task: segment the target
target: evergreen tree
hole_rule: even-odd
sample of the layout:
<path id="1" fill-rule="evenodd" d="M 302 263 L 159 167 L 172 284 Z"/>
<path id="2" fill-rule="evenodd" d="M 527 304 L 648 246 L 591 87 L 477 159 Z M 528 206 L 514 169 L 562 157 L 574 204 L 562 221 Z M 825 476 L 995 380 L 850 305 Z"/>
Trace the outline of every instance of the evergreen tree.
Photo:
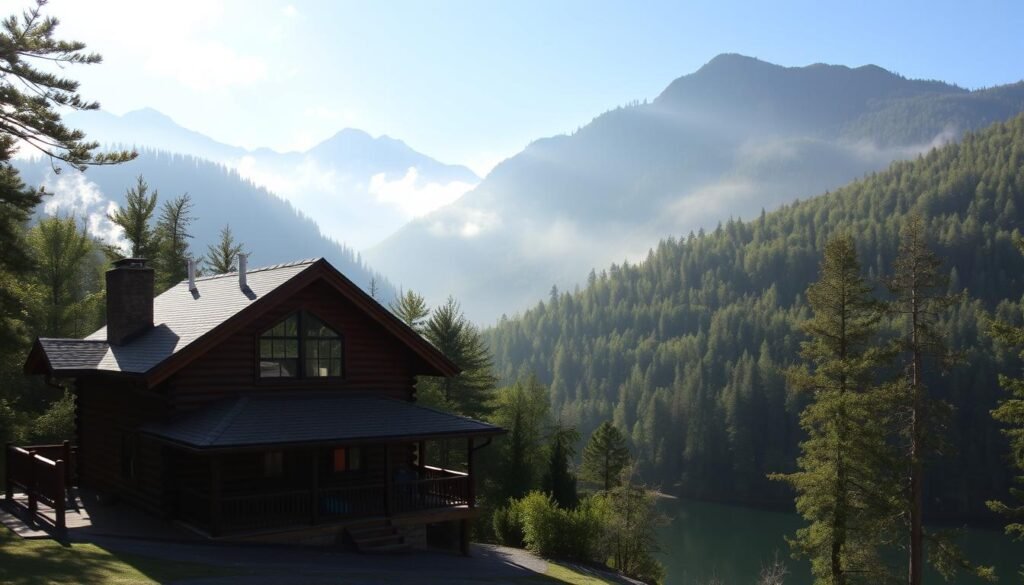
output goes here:
<path id="1" fill-rule="evenodd" d="M 945 401 L 930 396 L 925 381 L 925 361 L 933 361 L 944 367 L 950 365 L 955 358 L 946 343 L 940 320 L 959 299 L 946 293 L 949 289 L 948 272 L 941 269 L 942 260 L 927 247 L 923 218 L 914 214 L 904 227 L 897 256 L 893 264 L 893 274 L 887 284 L 893 298 L 890 304 L 891 310 L 900 321 L 903 331 L 895 346 L 902 355 L 903 373 L 895 386 L 898 403 L 895 420 L 901 422 L 897 430 L 905 448 L 906 475 L 905 479 L 903 513 L 907 521 L 908 585 L 920 585 L 923 579 L 925 536 L 923 513 L 924 473 L 928 459 L 941 453 L 945 442 L 940 430 L 947 424 L 950 407 Z M 927 535 L 932 544 L 930 561 L 948 579 L 960 568 L 970 565 L 947 535 L 936 533 Z M 979 576 L 990 576 L 991 570 L 979 567 Z"/>
<path id="2" fill-rule="evenodd" d="M 1016 476 L 1016 483 L 1023 487 L 1010 487 L 1011 494 L 1019 501 L 1015 506 L 1001 501 L 988 501 L 987 505 L 992 510 L 1008 517 L 1011 521 L 1005 528 L 1007 534 L 1019 539 L 1024 539 L 1024 378 L 1012 378 L 1005 375 L 1000 375 L 1000 385 L 1011 394 L 1011 398 L 1002 400 L 991 413 L 993 418 L 1009 427 L 1003 430 L 1011 442 L 1011 464 L 1021 474 Z M 1024 327 L 1016 326 L 1004 321 L 993 321 L 991 325 L 991 333 L 1003 343 L 1010 347 L 1020 349 L 1020 358 L 1024 359 Z M 1017 239 L 1017 246 L 1024 254 L 1024 239 Z M 1024 577 L 1024 565 L 1021 566 L 1021 576 Z"/>
<path id="3" fill-rule="evenodd" d="M 36 335 L 54 337 L 78 337 L 87 334 L 98 321 L 96 307 L 100 290 L 87 290 L 84 284 L 88 267 L 88 257 L 93 250 L 93 243 L 84 226 L 79 226 L 74 217 L 55 217 L 43 219 L 29 231 L 28 238 L 34 252 L 37 264 L 31 282 L 36 293 L 27 295 L 34 300 L 30 309 Z"/>
<path id="4" fill-rule="evenodd" d="M 59 108 L 78 110 L 98 110 L 99 103 L 86 101 L 78 92 L 78 82 L 54 73 L 37 69 L 36 64 L 45 63 L 47 67 L 99 63 L 101 59 L 97 54 L 84 52 L 85 45 L 80 42 L 55 39 L 57 19 L 40 14 L 45 2 L 37 1 L 36 5 L 19 15 L 12 15 L 0 23 L 0 98 L 0 357 L 0 381 L 6 382 L 11 367 L 19 367 L 25 341 L 22 317 L 24 307 L 15 289 L 26 280 L 33 266 L 32 256 L 24 236 L 26 223 L 32 211 L 40 201 L 42 193 L 25 187 L 10 163 L 19 142 L 33 147 L 54 160 L 60 160 L 80 169 L 96 164 L 113 164 L 134 158 L 134 152 L 95 153 L 98 143 L 86 141 L 83 132 L 69 128 L 61 121 Z"/>
<path id="5" fill-rule="evenodd" d="M 156 238 L 157 292 L 161 292 L 187 278 L 187 268 L 189 257 L 189 239 L 193 237 L 189 232 L 189 226 L 195 219 L 192 215 L 192 203 L 189 194 L 185 194 L 163 203 L 155 232 Z"/>
<path id="6" fill-rule="evenodd" d="M 570 468 L 570 463 L 575 454 L 575 446 L 580 437 L 579 433 L 575 428 L 556 424 L 553 429 L 549 442 L 547 467 L 542 480 L 541 489 L 552 497 L 561 508 L 568 509 L 575 508 L 578 502 L 577 487 L 577 480 Z"/>
<path id="7" fill-rule="evenodd" d="M 99 143 L 86 141 L 81 131 L 68 128 L 62 122 L 57 108 L 69 108 L 75 110 L 98 110 L 100 104 L 85 100 L 78 92 L 79 82 L 54 73 L 37 69 L 35 65 L 45 63 L 48 69 L 54 65 L 61 69 L 68 65 L 101 63 L 100 54 L 84 52 L 85 43 L 55 39 L 54 34 L 60 22 L 55 18 L 41 15 L 45 0 L 37 0 L 35 6 L 18 15 L 13 15 L 4 20 L 0 29 L 0 74 L 0 150 L 8 161 L 12 146 L 18 141 L 33 147 L 52 159 L 63 161 L 80 171 L 91 165 L 115 164 L 135 158 L 135 152 L 121 151 L 95 153 Z"/>
<path id="8" fill-rule="evenodd" d="M 621 473 L 630 463 L 632 459 L 626 444 L 625 437 L 620 430 L 609 421 L 604 421 L 592 434 L 583 451 L 579 477 L 585 481 L 600 486 L 605 492 L 621 484 Z"/>
<path id="9" fill-rule="evenodd" d="M 158 193 L 155 189 L 151 195 L 148 192 L 149 186 L 140 174 L 135 186 L 127 189 L 124 206 L 107 215 L 109 220 L 123 229 L 125 237 L 130 245 L 129 256 L 136 258 L 143 258 L 154 259 L 157 248 L 157 237 L 150 224 L 156 209 Z"/>
<path id="10" fill-rule="evenodd" d="M 216 246 L 212 245 L 208 246 L 208 253 L 206 259 L 206 265 L 212 274 L 225 274 L 237 271 L 237 259 L 238 255 L 244 253 L 244 244 L 235 240 L 228 223 L 220 230 L 220 240 Z"/>
<path id="11" fill-rule="evenodd" d="M 430 312 L 423 297 L 411 290 L 400 293 L 396 300 L 389 304 L 389 308 L 398 318 L 415 331 L 422 334 L 424 329 L 424 320 L 429 316 Z"/>
<path id="12" fill-rule="evenodd" d="M 521 498 L 535 488 L 543 465 L 543 435 L 549 412 L 547 389 L 533 376 L 518 380 L 513 386 L 498 389 L 495 394 L 489 421 L 505 429 L 508 433 L 496 440 L 497 457 L 493 463 L 494 469 L 483 476 L 489 478 L 486 500 L 499 504 L 508 500 Z"/>
<path id="13" fill-rule="evenodd" d="M 421 398 L 425 401 L 469 417 L 485 418 L 491 409 L 489 403 L 497 382 L 494 375 L 491 354 L 476 328 L 466 319 L 456 301 L 450 296 L 446 303 L 434 309 L 424 328 L 423 336 L 463 371 L 456 376 L 441 378 L 423 378 L 418 384 Z"/>
<path id="14" fill-rule="evenodd" d="M 887 441 L 888 400 L 874 383 L 873 376 L 884 356 L 875 346 L 881 311 L 863 277 L 852 237 L 840 236 L 827 242 L 819 279 L 808 288 L 806 297 L 814 316 L 801 325 L 809 340 L 802 343 L 800 355 L 806 362 L 790 369 L 787 375 L 791 388 L 811 397 L 799 420 L 808 437 L 802 444 L 797 473 L 772 476 L 790 483 L 797 491 L 796 508 L 808 523 L 790 543 L 796 554 L 810 559 L 816 585 L 882 582 L 887 577 L 880 552 L 895 529 L 891 526 L 893 494 L 898 493 L 898 485 L 891 479 L 892 460 Z"/>

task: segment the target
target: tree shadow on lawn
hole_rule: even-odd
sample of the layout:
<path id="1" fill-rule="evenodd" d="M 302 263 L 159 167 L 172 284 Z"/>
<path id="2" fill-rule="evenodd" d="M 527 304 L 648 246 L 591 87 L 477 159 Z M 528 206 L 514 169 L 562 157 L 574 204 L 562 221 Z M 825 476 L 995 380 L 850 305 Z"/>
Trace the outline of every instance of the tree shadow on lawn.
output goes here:
<path id="1" fill-rule="evenodd" d="M 81 584 L 104 583 L 160 583 L 180 579 L 240 575 L 238 570 L 192 563 L 182 563 L 131 555 L 114 553 L 93 544 L 83 543 L 59 543 L 49 539 L 24 540 L 5 528 L 0 528 L 0 582 L 15 585 Z"/>

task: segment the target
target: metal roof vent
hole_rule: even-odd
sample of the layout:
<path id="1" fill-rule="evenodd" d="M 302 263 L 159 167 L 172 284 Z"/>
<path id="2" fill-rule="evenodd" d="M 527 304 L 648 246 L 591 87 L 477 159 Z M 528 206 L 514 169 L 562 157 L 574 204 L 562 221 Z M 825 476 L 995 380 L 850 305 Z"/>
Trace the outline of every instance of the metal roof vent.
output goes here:
<path id="1" fill-rule="evenodd" d="M 238 253 L 239 284 L 241 290 L 245 290 L 248 288 L 247 281 L 247 254 Z"/>
<path id="2" fill-rule="evenodd" d="M 195 278 L 196 280 L 196 262 L 194 258 L 189 258 L 187 263 L 188 277 L 188 290 L 191 292 L 195 292 L 197 289 Z"/>

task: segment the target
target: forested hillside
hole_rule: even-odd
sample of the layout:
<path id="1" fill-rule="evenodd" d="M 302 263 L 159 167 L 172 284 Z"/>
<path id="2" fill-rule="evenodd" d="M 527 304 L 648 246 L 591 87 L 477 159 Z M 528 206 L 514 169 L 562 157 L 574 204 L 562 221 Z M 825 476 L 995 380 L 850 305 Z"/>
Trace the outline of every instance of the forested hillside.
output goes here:
<path id="1" fill-rule="evenodd" d="M 42 208 L 50 213 L 73 214 L 88 223 L 92 235 L 103 237 L 110 228 L 104 220 L 110 202 L 123 205 L 126 191 L 135 184 L 137 176 L 142 175 L 152 188 L 158 191 L 162 202 L 187 192 L 192 197 L 194 222 L 190 226 L 192 252 L 197 256 L 205 254 L 208 246 L 217 243 L 221 229 L 227 224 L 251 254 L 250 266 L 263 266 L 306 258 L 323 256 L 359 285 L 368 290 L 370 279 L 375 276 L 352 249 L 322 234 L 316 221 L 295 208 L 291 203 L 258 186 L 221 164 L 195 157 L 156 150 L 142 150 L 136 160 L 122 165 L 90 168 L 85 174 L 68 168 L 55 175 L 49 160 L 15 160 L 15 165 L 26 184 L 35 187 L 42 186 L 51 194 L 43 199 Z M 391 287 L 383 277 L 375 275 L 383 299 L 391 299 Z"/>
<path id="2" fill-rule="evenodd" d="M 552 284 L 568 288 L 583 281 L 589 268 L 641 257 L 661 236 L 711 228 L 730 217 L 755 218 L 759 211 L 820 194 L 959 137 L 963 132 L 983 128 L 1024 111 L 1024 83 L 970 91 L 943 82 L 907 79 L 876 66 L 850 67 L 818 64 L 805 67 L 783 67 L 740 55 L 720 55 L 697 71 L 673 81 L 653 102 L 632 104 L 604 113 L 572 134 L 539 140 L 498 166 L 476 188 L 451 205 L 414 221 L 365 254 L 372 265 L 396 282 L 411 283 L 435 305 L 450 293 L 463 300 L 468 315 L 479 322 L 494 323 L 499 315 L 524 310 Z"/>
<path id="3" fill-rule="evenodd" d="M 911 161 L 901 162 L 836 191 L 789 205 L 750 221 L 728 221 L 711 232 L 662 241 L 642 263 L 615 265 L 590 276 L 585 287 L 570 293 L 552 290 L 550 299 L 486 332 L 503 380 L 533 369 L 551 388 L 553 407 L 565 423 L 577 423 L 585 436 L 606 417 L 628 431 L 645 480 L 681 494 L 751 503 L 789 505 L 792 497 L 785 486 L 765 479 L 768 472 L 793 470 L 798 451 L 800 398 L 787 389 L 781 370 L 796 360 L 802 336 L 798 324 L 810 315 L 802 294 L 817 275 L 826 239 L 843 232 L 854 236 L 862 264 L 873 283 L 887 273 L 897 250 L 899 230 L 913 211 L 925 216 L 928 238 L 950 273 L 950 289 L 969 293 L 942 322 L 964 360 L 947 375 L 929 371 L 929 387 L 956 407 L 948 437 L 955 450 L 935 466 L 927 484 L 926 502 L 932 513 L 952 517 L 985 516 L 983 500 L 1006 493 L 1009 479 L 1005 464 L 1006 442 L 988 413 L 1003 394 L 996 381 L 997 372 L 1020 371 L 1016 357 L 994 343 L 985 333 L 986 311 L 1018 323 L 1024 283 L 1024 262 L 1012 243 L 1020 234 L 1024 197 L 1024 117 L 1016 117 Z"/>

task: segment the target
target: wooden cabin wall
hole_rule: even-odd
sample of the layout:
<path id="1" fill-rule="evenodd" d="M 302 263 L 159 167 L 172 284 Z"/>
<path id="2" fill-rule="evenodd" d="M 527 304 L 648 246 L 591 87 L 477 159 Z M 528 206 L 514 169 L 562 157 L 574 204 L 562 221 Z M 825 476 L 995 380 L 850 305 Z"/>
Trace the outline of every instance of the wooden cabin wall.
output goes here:
<path id="1" fill-rule="evenodd" d="M 76 384 L 76 405 L 79 483 L 102 492 L 120 497 L 154 513 L 162 512 L 163 471 L 161 447 L 135 430 L 142 424 L 162 420 L 166 409 L 163 398 L 156 394 L 143 390 L 141 383 L 129 378 L 92 376 L 79 379 Z M 125 460 L 133 453 L 130 461 Z"/>
<path id="2" fill-rule="evenodd" d="M 407 400 L 413 398 L 415 381 L 412 365 L 415 359 L 411 351 L 326 283 L 316 282 L 299 292 L 181 370 L 162 385 L 174 413 L 191 410 L 211 401 L 252 391 L 343 390 L 380 393 L 390 397 Z M 261 379 L 257 377 L 258 336 L 296 310 L 308 310 L 342 335 L 344 340 L 344 379 Z"/>

